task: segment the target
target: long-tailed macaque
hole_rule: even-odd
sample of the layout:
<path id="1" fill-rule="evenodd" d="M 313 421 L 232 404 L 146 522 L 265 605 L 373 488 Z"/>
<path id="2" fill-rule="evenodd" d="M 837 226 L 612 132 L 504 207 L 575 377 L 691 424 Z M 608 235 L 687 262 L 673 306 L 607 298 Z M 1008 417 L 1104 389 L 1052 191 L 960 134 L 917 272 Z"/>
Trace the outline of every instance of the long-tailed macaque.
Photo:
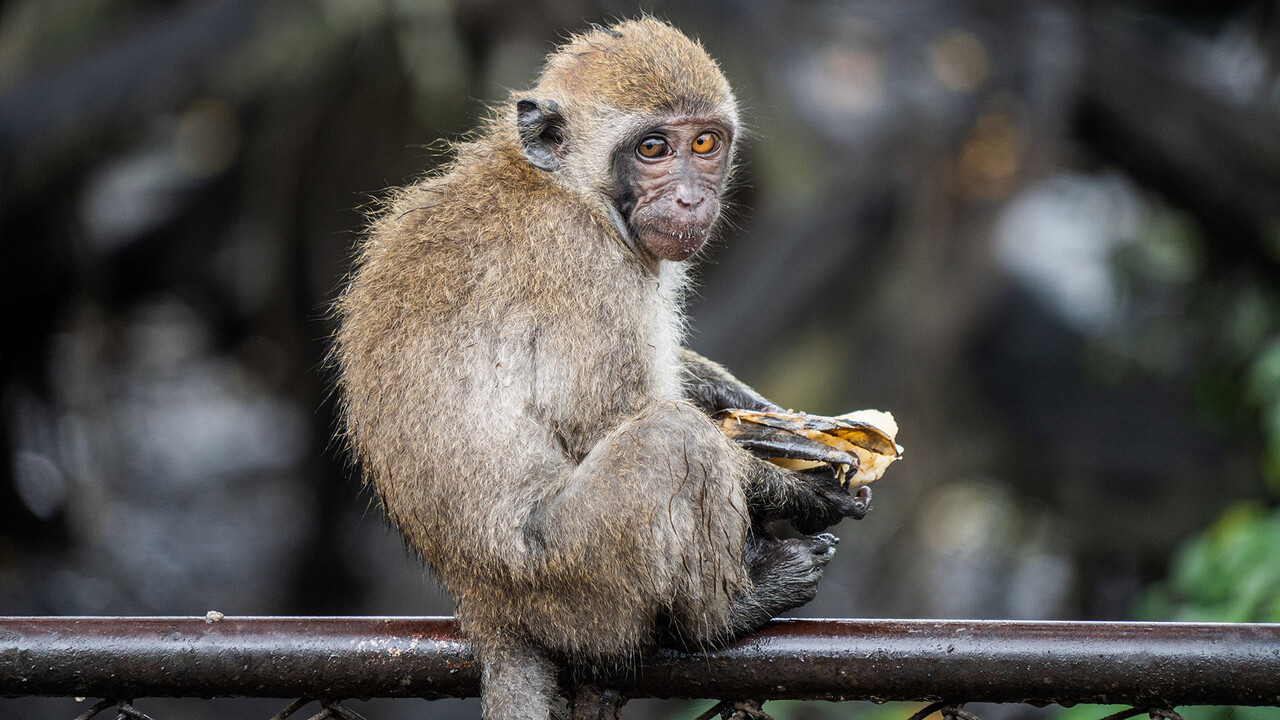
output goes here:
<path id="1" fill-rule="evenodd" d="M 867 492 L 850 495 L 830 475 L 790 473 L 755 457 L 718 432 L 707 415 L 723 408 L 778 409 L 719 366 L 681 347 L 686 266 L 716 225 L 738 138 L 738 112 L 730 86 L 701 46 L 664 23 L 646 17 L 575 35 L 550 55 L 535 87 L 498 107 L 441 172 L 392 194 L 360 243 L 354 273 L 335 310 L 340 322 L 334 352 L 345 409 L 343 432 L 390 518 L 456 601 L 459 618 L 483 665 L 484 717 L 547 719 L 559 668 L 626 662 L 662 642 L 695 648 L 727 641 L 812 598 L 836 540 L 830 534 L 781 540 L 763 531 L 763 523 L 783 518 L 809 534 L 867 510 Z"/>

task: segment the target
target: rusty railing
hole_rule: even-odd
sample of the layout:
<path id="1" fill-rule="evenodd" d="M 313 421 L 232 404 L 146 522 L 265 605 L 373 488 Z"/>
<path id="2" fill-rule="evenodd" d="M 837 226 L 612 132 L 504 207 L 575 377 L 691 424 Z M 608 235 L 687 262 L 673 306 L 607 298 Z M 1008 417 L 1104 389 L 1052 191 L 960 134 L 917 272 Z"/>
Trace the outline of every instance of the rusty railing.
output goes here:
<path id="1" fill-rule="evenodd" d="M 599 679 L 621 697 L 710 698 L 723 700 L 702 716 L 768 718 L 759 704 L 770 699 L 913 701 L 934 703 L 914 715 L 938 712 L 949 718 L 973 718 L 960 707 L 964 702 L 1125 704 L 1135 709 L 1112 717 L 1178 717 L 1173 708 L 1186 705 L 1280 706 L 1280 624 L 867 620 L 780 620 L 727 648 L 694 655 L 663 651 L 645 659 L 643 665 Z M 282 720 L 314 700 L 321 704 L 316 718 L 357 718 L 342 699 L 380 697 L 469 697 L 478 694 L 479 671 L 467 643 L 450 618 L 354 618 L 224 617 L 212 612 L 207 618 L 0 618 L 0 696 L 69 696 L 105 698 L 80 716 L 84 720 L 110 708 L 124 718 L 147 718 L 131 701 L 142 697 L 241 697 L 298 698 L 275 717 Z"/>

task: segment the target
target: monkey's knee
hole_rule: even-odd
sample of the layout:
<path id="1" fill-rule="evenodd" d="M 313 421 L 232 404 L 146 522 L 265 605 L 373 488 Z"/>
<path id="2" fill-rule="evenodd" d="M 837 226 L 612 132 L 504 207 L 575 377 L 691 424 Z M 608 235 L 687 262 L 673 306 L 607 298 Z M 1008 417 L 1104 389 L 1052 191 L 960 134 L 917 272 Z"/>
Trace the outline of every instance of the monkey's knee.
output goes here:
<path id="1" fill-rule="evenodd" d="M 714 437 L 719 438 L 723 437 L 704 413 L 688 402 L 684 401 L 660 401 L 654 403 L 637 414 L 629 423 L 629 433 L 646 437 L 658 442 L 678 444 L 691 440 L 704 440 Z M 718 441 L 717 445 L 724 446 L 726 442 Z"/>
<path id="2" fill-rule="evenodd" d="M 714 426 L 707 417 L 689 403 L 681 401 L 665 401 L 652 404 L 625 422 L 593 449 L 578 471 L 587 475 L 608 475 L 611 488 L 618 490 L 618 481 L 635 483 L 651 506 L 656 495 L 668 490 L 678 495 L 698 494 L 703 497 L 723 498 L 739 494 L 749 457 L 737 449 Z"/>

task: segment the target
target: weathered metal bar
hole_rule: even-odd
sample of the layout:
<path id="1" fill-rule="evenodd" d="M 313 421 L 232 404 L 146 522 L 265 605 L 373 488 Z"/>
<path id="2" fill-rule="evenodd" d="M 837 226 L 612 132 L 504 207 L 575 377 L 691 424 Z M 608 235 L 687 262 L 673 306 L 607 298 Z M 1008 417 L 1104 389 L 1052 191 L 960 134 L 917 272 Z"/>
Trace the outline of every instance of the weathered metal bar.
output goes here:
<path id="1" fill-rule="evenodd" d="M 1280 624 L 1230 624 L 873 620 L 781 620 L 727 648 L 699 654 L 660 652 L 633 669 L 603 680 L 633 697 L 850 699 L 976 702 L 1123 703 L 1141 706 L 1177 706 L 1195 704 L 1280 705 Z M 217 696 L 355 698 L 378 697 L 463 697 L 477 694 L 479 672 L 468 645 L 450 618 L 225 618 L 211 623 L 202 618 L 44 618 L 0 618 L 0 695 L 90 696 L 94 697 Z"/>

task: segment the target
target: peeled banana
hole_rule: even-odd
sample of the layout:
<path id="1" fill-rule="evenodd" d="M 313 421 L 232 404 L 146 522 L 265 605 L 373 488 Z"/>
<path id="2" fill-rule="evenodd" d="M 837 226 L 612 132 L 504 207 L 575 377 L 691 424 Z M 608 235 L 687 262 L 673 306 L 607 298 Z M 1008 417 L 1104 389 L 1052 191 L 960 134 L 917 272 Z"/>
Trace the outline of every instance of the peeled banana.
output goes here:
<path id="1" fill-rule="evenodd" d="M 835 417 L 789 412 L 762 412 L 729 408 L 712 416 L 723 433 L 757 455 L 788 469 L 801 470 L 827 464 L 833 467 L 843 487 L 859 487 L 880 478 L 889 464 L 902 457 L 903 448 L 895 442 L 898 427 L 891 413 L 874 410 L 862 410 Z"/>

